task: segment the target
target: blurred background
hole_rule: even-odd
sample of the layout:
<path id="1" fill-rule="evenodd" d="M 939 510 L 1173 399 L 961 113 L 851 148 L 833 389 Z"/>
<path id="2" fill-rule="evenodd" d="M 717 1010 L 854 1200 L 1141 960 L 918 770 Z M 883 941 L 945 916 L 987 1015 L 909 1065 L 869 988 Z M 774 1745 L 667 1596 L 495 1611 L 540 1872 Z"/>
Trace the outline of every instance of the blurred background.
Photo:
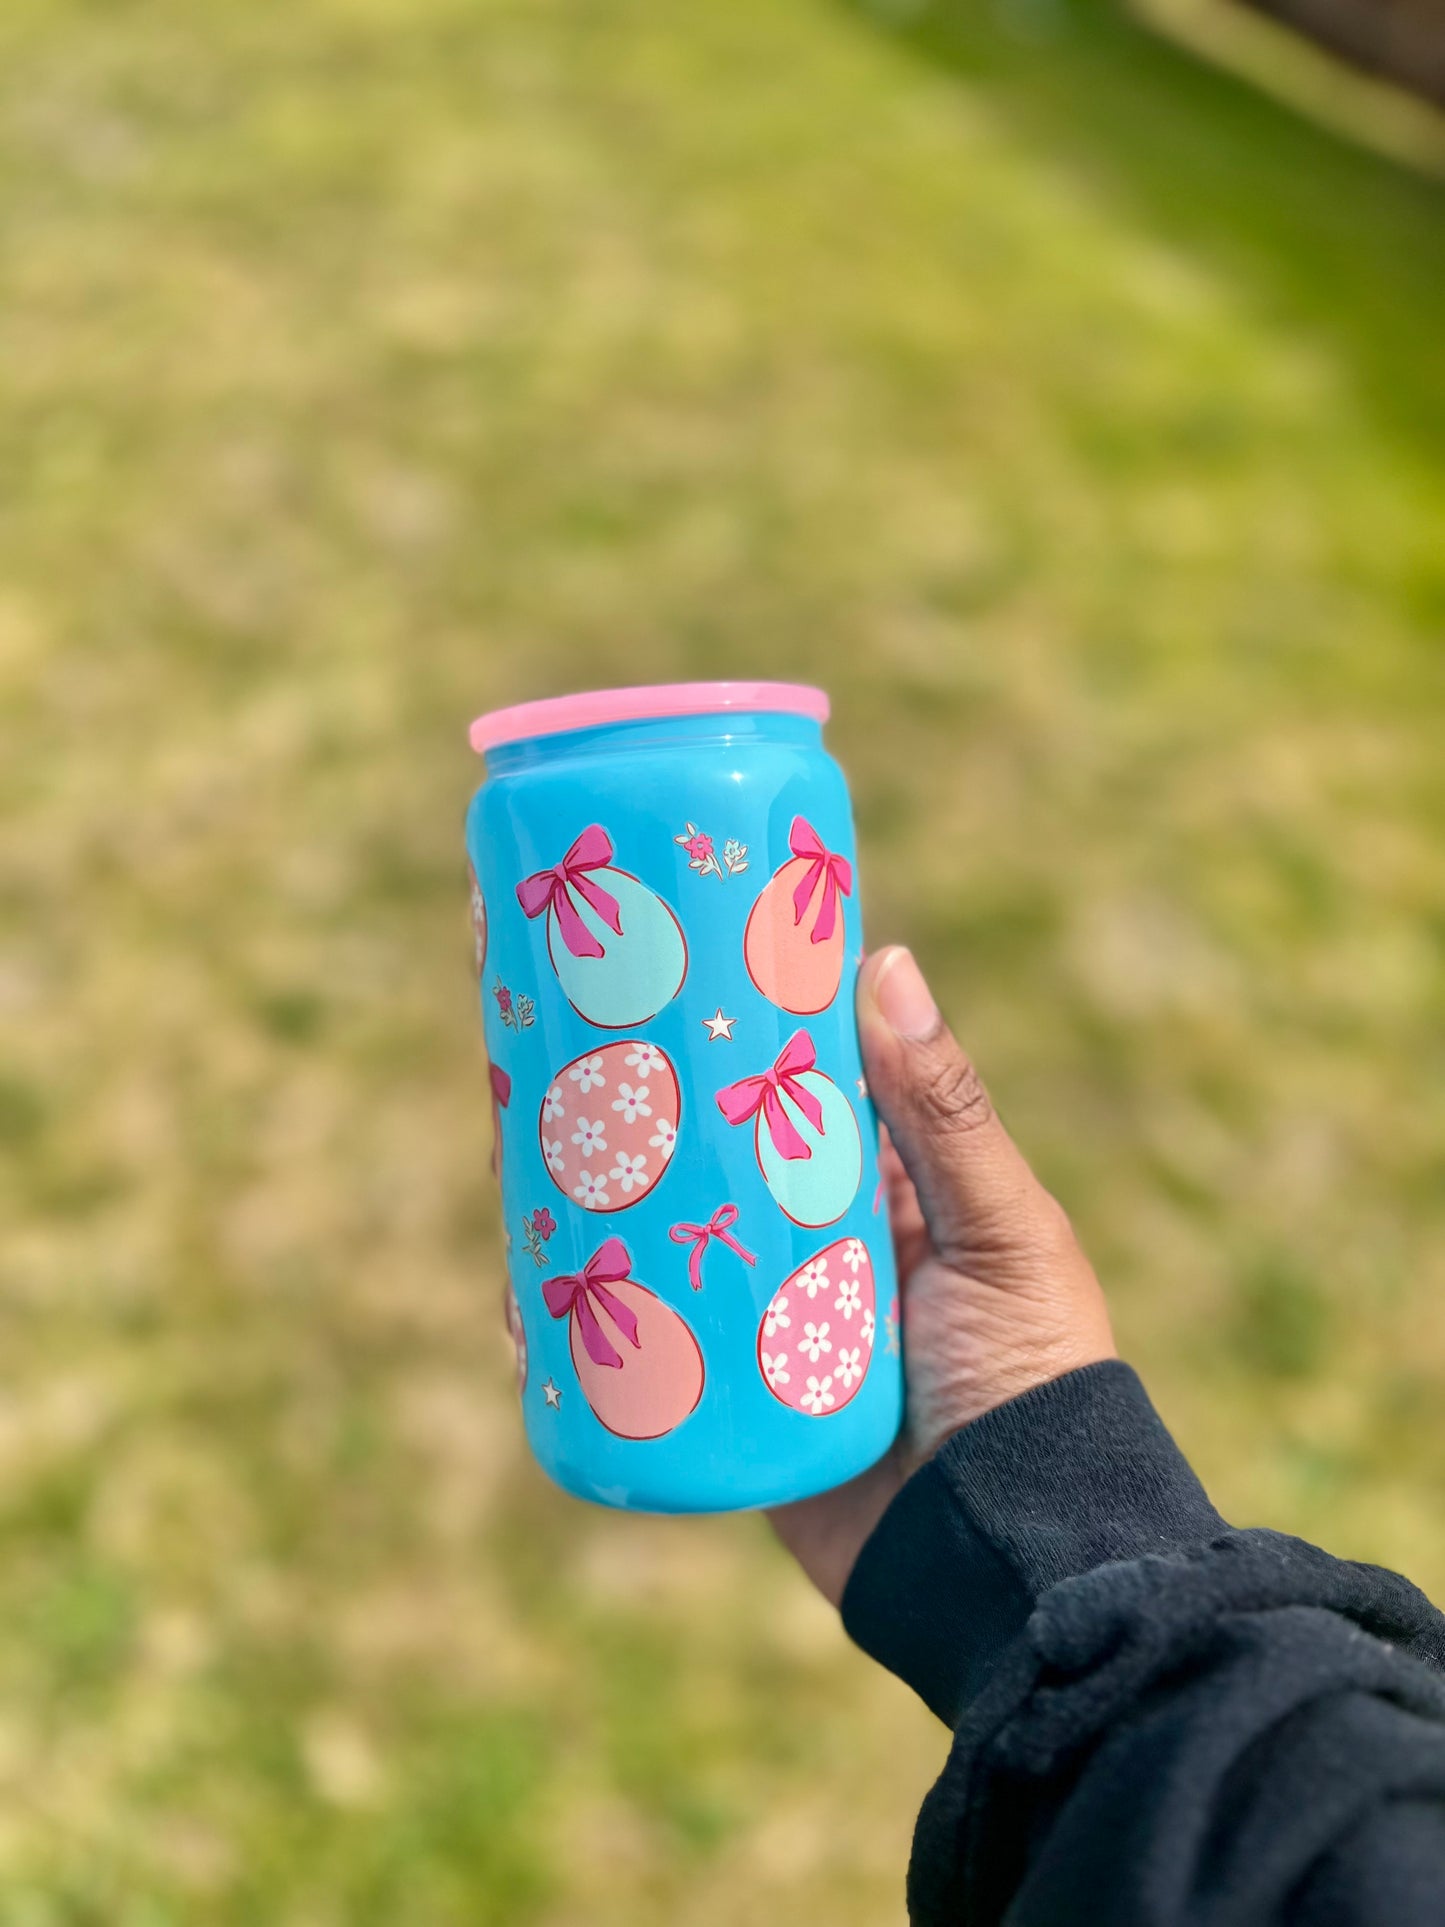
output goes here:
<path id="1" fill-rule="evenodd" d="M 760 673 L 825 683 L 858 806 L 870 935 L 914 944 L 1018 1137 L 1071 1210 L 1109 1288 L 1121 1341 L 1230 1519 L 1296 1531 L 1445 1591 L 1445 257 L 1440 126 L 1429 110 L 1216 0 L 795 0 L 9 0 L 0 15 L 0 696 L 4 717 L 3 1278 L 0 1282 L 0 1923 L 5 1927 L 418 1927 L 900 1922 L 909 1833 L 946 1736 L 906 1691 L 855 1653 L 755 1518 L 667 1523 L 591 1512 L 552 1491 L 526 1458 L 512 1393 L 460 824 L 478 770 L 464 728 L 479 708 L 591 684 Z"/>

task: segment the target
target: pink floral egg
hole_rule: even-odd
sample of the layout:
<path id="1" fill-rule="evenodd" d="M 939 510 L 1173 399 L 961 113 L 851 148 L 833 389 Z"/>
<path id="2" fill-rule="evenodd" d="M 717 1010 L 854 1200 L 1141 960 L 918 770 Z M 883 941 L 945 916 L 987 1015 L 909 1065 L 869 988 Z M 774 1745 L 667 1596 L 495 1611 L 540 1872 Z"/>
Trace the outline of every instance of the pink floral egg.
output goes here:
<path id="1" fill-rule="evenodd" d="M 876 1300 L 873 1264 L 866 1245 L 857 1238 L 842 1238 L 823 1248 L 787 1278 L 774 1294 L 760 1324 L 757 1343 L 758 1367 L 770 1391 L 783 1405 L 811 1417 L 827 1417 L 841 1410 L 854 1398 L 866 1377 L 876 1338 Z"/>
<path id="2" fill-rule="evenodd" d="M 680 1121 L 680 1085 L 674 1066 L 660 1047 L 642 1040 L 626 1040 L 603 1046 L 564 1065 L 549 1082 L 539 1113 L 539 1141 L 546 1168 L 561 1193 L 584 1209 L 604 1215 L 622 1211 L 647 1196 L 666 1172 L 675 1148 Z"/>

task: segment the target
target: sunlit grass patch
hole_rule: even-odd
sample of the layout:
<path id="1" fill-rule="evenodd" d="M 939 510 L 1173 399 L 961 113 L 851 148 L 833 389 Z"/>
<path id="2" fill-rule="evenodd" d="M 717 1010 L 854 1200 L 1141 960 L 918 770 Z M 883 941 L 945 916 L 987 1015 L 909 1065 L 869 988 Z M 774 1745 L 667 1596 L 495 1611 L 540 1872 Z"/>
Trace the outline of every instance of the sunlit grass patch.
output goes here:
<path id="1" fill-rule="evenodd" d="M 567 1503 L 527 1462 L 511 1393 L 460 831 L 475 768 L 463 726 L 483 706 L 596 682 L 783 673 L 826 682 L 858 807 L 869 936 L 914 942 L 1013 1128 L 1070 1209 L 1111 1290 L 1120 1335 L 1230 1517 L 1301 1531 L 1445 1589 L 1437 1519 L 1445 1499 L 1440 854 L 1445 825 L 1439 194 L 1162 45 L 1100 0 L 1041 8 L 382 0 L 112 8 L 23 0 L 0 11 L 0 703 L 6 724 L 0 1263 L 0 1927 L 391 1927 L 899 1919 L 907 1837 L 944 1736 L 901 1688 L 871 1671 L 753 1520 L 653 1523 Z"/>

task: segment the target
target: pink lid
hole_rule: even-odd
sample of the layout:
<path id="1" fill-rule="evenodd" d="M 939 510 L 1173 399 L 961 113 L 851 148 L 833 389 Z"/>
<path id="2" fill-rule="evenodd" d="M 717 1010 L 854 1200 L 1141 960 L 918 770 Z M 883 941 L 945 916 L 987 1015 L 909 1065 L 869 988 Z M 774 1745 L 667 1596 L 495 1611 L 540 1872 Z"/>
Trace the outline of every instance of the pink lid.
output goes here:
<path id="1" fill-rule="evenodd" d="M 769 681 L 718 681 L 641 686 L 596 691 L 528 702 L 482 714 L 470 725 L 470 744 L 481 754 L 504 743 L 607 724 L 729 711 L 786 712 L 825 722 L 831 712 L 827 694 L 816 687 Z"/>

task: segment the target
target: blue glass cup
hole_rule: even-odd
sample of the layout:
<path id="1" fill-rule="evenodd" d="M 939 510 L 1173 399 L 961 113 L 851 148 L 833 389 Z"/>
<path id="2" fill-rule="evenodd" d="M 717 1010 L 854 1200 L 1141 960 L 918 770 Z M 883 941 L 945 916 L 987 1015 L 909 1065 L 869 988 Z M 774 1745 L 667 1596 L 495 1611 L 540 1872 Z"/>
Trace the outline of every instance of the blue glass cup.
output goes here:
<path id="1" fill-rule="evenodd" d="M 713 683 L 611 691 L 528 704 L 480 718 L 471 734 L 488 767 L 466 821 L 478 970 L 492 1088 L 509 1280 L 508 1306 L 528 1441 L 544 1470 L 570 1493 L 608 1505 L 658 1512 L 720 1511 L 793 1501 L 849 1480 L 885 1454 L 901 1424 L 903 1393 L 895 1271 L 879 1168 L 877 1123 L 864 1082 L 853 999 L 863 939 L 847 783 L 822 744 L 823 692 L 782 684 Z"/>

